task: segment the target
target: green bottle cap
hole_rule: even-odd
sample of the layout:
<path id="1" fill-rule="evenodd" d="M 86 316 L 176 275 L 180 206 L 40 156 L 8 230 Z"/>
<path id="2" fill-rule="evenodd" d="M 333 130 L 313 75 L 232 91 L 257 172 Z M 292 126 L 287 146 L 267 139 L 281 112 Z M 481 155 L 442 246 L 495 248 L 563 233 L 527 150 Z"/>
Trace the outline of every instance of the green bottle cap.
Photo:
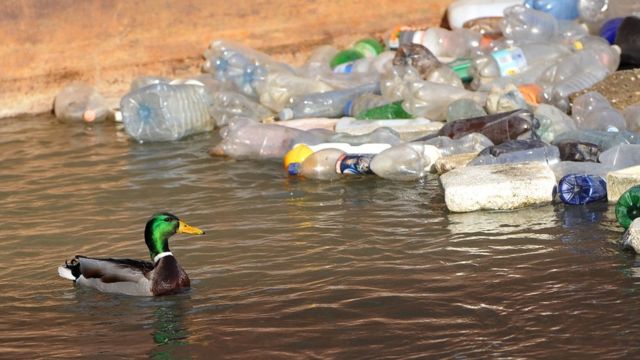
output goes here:
<path id="1" fill-rule="evenodd" d="M 458 59 L 448 64 L 449 67 L 460 77 L 462 81 L 466 83 L 471 82 L 473 78 L 470 74 L 470 67 L 472 63 L 471 59 Z"/>
<path id="2" fill-rule="evenodd" d="M 362 58 L 365 56 L 361 52 L 353 49 L 347 49 L 349 50 L 344 50 L 337 53 L 331 61 L 330 66 L 332 69 L 339 65 L 357 60 Z"/>
<path id="3" fill-rule="evenodd" d="M 366 38 L 358 41 L 354 44 L 353 49 L 363 54 L 363 56 L 368 58 L 377 56 L 384 51 L 384 45 L 375 39 L 371 38 Z"/>

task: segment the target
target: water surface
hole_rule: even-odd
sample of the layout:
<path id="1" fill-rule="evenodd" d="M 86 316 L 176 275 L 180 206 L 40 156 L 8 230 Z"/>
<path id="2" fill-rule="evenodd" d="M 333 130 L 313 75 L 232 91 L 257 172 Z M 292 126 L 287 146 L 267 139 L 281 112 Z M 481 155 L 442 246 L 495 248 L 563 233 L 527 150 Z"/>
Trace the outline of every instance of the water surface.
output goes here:
<path id="1" fill-rule="evenodd" d="M 509 212 L 448 213 L 436 178 L 415 182 L 393 182 L 371 177 L 324 183 L 288 178 L 278 162 L 234 161 L 209 157 L 207 151 L 217 140 L 216 134 L 204 134 L 176 143 L 136 144 L 111 123 L 93 128 L 58 123 L 51 116 L 4 120 L 0 129 L 0 288 L 0 358 L 96 357 L 127 358 L 358 358 L 632 358 L 640 356 L 640 316 L 637 310 L 640 298 L 640 261 L 618 247 L 620 236 L 612 207 L 602 203 L 587 207 L 544 206 Z M 57 277 L 56 267 L 76 254 L 149 259 L 143 239 L 144 222 L 157 211 L 170 211 L 208 232 L 205 236 L 175 236 L 170 247 L 192 279 L 191 292 L 156 299 L 99 293 Z"/>

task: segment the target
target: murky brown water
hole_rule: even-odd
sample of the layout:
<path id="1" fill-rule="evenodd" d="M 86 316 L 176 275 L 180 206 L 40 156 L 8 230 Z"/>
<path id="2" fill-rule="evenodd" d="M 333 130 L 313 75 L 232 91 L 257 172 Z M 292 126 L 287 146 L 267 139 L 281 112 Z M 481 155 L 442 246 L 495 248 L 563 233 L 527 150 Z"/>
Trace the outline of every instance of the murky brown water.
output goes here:
<path id="1" fill-rule="evenodd" d="M 238 162 L 211 158 L 205 152 L 217 139 L 206 134 L 178 143 L 136 145 L 111 124 L 91 129 L 61 124 L 47 116 L 33 119 L 3 120 L 0 135 L 0 358 L 76 357 L 153 358 L 403 358 L 632 358 L 640 356 L 640 281 L 640 262 L 615 244 L 621 237 L 611 205 L 571 208 L 555 205 L 508 212 L 447 213 L 436 178 L 412 184 L 365 178 L 330 183 L 288 179 L 277 162 Z M 208 232 L 204 237 L 173 238 L 172 249 L 192 278 L 191 293 L 154 299 L 112 295 L 74 287 L 70 282 L 57 277 L 56 266 L 75 254 L 143 258 L 149 257 L 143 241 L 143 225 L 153 212 L 168 210 Z"/>

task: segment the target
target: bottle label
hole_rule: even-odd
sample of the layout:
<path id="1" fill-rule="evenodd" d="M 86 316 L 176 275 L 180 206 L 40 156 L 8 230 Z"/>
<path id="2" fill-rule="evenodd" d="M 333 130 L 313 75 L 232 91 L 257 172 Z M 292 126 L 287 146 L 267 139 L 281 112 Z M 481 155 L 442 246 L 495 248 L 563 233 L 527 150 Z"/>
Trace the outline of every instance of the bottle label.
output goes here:
<path id="1" fill-rule="evenodd" d="M 345 105 L 343 109 L 343 114 L 346 115 L 354 115 L 352 114 L 351 113 L 353 105 L 353 100 L 349 100 Z"/>
<path id="2" fill-rule="evenodd" d="M 353 72 L 353 70 L 354 62 L 348 62 L 339 65 L 334 68 L 333 71 L 335 73 L 340 73 L 349 74 Z"/>
<path id="3" fill-rule="evenodd" d="M 527 64 L 526 59 L 523 52 L 520 48 L 510 48 L 497 51 L 492 53 L 493 58 L 495 59 L 498 65 L 501 76 L 511 76 L 517 74 L 521 72 L 526 68 Z"/>
<path id="4" fill-rule="evenodd" d="M 370 168 L 370 162 L 374 155 L 375 154 L 343 154 L 336 163 L 336 172 L 340 174 L 363 175 L 368 175 L 373 174 Z"/>

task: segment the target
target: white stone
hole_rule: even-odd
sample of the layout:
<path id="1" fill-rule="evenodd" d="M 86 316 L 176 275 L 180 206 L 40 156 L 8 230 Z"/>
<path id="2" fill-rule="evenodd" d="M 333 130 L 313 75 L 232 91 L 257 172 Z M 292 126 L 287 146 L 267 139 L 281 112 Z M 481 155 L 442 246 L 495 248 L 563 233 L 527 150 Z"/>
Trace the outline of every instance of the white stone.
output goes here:
<path id="1" fill-rule="evenodd" d="M 464 212 L 480 210 L 505 210 L 518 208 L 536 204 L 552 202 L 556 184 L 556 180 L 553 172 L 546 163 L 536 162 L 529 163 L 503 164 L 457 168 L 441 176 L 440 180 L 444 189 L 447 208 L 454 212 Z"/>
<path id="2" fill-rule="evenodd" d="M 640 218 L 636 218 L 631 224 L 625 233 L 623 239 L 623 247 L 628 248 L 632 248 L 636 253 L 640 253 Z"/>
<path id="3" fill-rule="evenodd" d="M 635 166 L 611 172 L 608 173 L 606 177 L 607 183 L 607 196 L 609 202 L 616 202 L 624 192 L 625 192 L 631 187 L 635 185 L 640 185 L 640 166 Z"/>
<path id="4" fill-rule="evenodd" d="M 454 169 L 464 167 L 479 154 L 477 151 L 472 153 L 465 153 L 457 154 L 453 155 L 443 156 L 437 160 L 434 166 L 436 173 L 441 175 Z"/>

